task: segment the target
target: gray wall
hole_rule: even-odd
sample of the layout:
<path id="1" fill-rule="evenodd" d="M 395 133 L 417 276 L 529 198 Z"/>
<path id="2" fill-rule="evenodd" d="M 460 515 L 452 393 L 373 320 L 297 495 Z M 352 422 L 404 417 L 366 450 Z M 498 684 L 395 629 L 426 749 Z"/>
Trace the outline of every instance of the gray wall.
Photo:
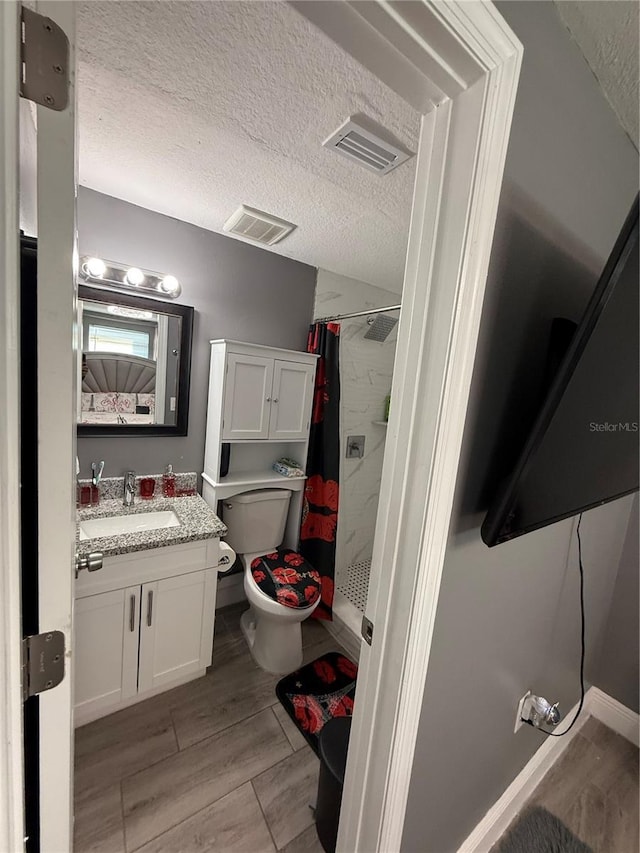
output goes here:
<path id="1" fill-rule="evenodd" d="M 225 338 L 305 351 L 307 330 L 312 318 L 317 269 L 247 244 L 144 209 L 81 187 L 78 202 L 79 252 L 173 274 L 181 281 L 183 290 L 179 301 L 195 308 L 188 435 L 184 437 L 148 437 L 78 438 L 78 452 L 82 476 L 87 475 L 92 460 L 105 459 L 105 476 L 118 476 L 129 468 L 141 473 L 159 472 L 170 461 L 176 471 L 202 471 L 203 464 L 209 363 L 209 339 Z"/>
<path id="2" fill-rule="evenodd" d="M 499 476 L 507 470 L 537 408 L 551 317 L 559 314 L 578 320 L 631 204 L 638 184 L 637 153 L 615 119 L 593 76 L 558 17 L 553 4 L 523 1 L 496 4 L 524 45 L 525 53 L 491 262 L 456 496 L 456 513 L 448 545 L 410 788 L 402 850 L 423 853 L 447 853 L 455 850 L 543 742 L 543 735 L 525 727 L 513 735 L 517 700 L 530 688 L 570 710 L 579 697 L 579 598 L 574 521 L 568 520 L 488 550 L 478 530 Z M 595 670 L 627 525 L 630 497 L 586 513 L 582 527 L 586 576 L 587 672 Z M 626 639 L 635 644 L 637 633 Z"/>
<path id="3" fill-rule="evenodd" d="M 626 536 L 599 659 L 592 680 L 595 685 L 635 712 L 640 712 L 639 691 L 639 674 L 640 668 L 639 649 L 640 626 L 639 621 L 639 526 L 638 519 L 639 503 L 636 495 Z"/>

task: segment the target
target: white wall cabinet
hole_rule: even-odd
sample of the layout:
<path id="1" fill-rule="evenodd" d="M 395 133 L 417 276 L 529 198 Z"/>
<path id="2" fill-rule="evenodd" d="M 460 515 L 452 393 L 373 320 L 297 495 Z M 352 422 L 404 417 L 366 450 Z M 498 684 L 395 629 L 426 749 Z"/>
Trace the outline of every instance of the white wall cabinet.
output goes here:
<path id="1" fill-rule="evenodd" d="M 211 341 L 211 359 L 202 496 L 214 510 L 218 511 L 218 502 L 242 492 L 262 488 L 279 488 L 291 490 L 292 494 L 284 542 L 285 547 L 297 548 L 298 544 L 303 492 L 306 477 L 287 478 L 273 471 L 273 463 L 282 457 L 294 458 L 304 469 L 306 463 L 312 412 L 317 356 L 313 354 L 233 341 Z M 230 464 L 223 466 L 223 458 L 228 455 Z"/>
<path id="2" fill-rule="evenodd" d="M 223 406 L 223 440 L 264 439 L 269 438 L 269 434 L 274 366 L 274 359 L 235 353 L 229 353 L 226 364 L 225 390 Z"/>
<path id="3" fill-rule="evenodd" d="M 305 439 L 309 433 L 315 371 L 315 364 L 302 364 L 276 359 L 274 363 L 273 380 L 270 415 L 269 438 L 284 440 Z"/>
<path id="4" fill-rule="evenodd" d="M 217 539 L 183 546 L 175 546 L 104 559 L 103 570 L 82 577 L 84 582 L 76 591 L 74 635 L 74 716 L 76 725 L 81 725 L 167 689 L 205 674 L 212 655 L 217 573 L 216 568 L 195 569 L 208 563 L 217 565 L 219 544 Z M 123 588 L 108 588 L 121 585 L 124 574 L 137 583 Z"/>
<path id="5" fill-rule="evenodd" d="M 223 406 L 222 440 L 227 441 L 272 439 L 289 440 L 304 440 L 308 435 L 315 365 L 270 357 L 259 356 L 230 352 L 227 357 Z"/>

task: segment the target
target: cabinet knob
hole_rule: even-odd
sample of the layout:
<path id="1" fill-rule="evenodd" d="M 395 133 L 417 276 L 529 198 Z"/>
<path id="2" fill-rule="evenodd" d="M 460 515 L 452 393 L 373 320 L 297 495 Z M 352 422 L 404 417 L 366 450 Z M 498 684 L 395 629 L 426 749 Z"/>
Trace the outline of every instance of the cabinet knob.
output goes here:
<path id="1" fill-rule="evenodd" d="M 273 402 L 276 403 L 280 402 L 279 401 L 278 398 L 273 398 Z"/>
<path id="2" fill-rule="evenodd" d="M 267 396 L 266 399 L 267 402 L 271 402 L 271 397 Z"/>

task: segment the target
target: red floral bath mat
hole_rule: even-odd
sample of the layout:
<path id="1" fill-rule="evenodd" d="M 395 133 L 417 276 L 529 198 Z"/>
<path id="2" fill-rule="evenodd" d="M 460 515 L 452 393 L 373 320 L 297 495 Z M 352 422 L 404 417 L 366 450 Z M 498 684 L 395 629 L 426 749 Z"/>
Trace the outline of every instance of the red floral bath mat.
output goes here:
<path id="1" fill-rule="evenodd" d="M 357 674 L 357 665 L 344 655 L 337 652 L 330 652 L 280 680 L 276 687 L 276 696 L 314 751 L 318 754 L 318 738 L 321 730 L 330 718 L 352 716 Z"/>

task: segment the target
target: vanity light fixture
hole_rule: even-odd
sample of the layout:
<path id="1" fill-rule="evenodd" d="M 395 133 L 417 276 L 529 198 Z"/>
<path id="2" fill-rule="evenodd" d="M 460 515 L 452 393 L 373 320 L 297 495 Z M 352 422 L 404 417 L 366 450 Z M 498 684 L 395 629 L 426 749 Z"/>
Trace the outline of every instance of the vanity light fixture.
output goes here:
<path id="1" fill-rule="evenodd" d="M 175 299 L 180 295 L 182 290 L 180 283 L 175 276 L 151 271 L 90 256 L 82 256 L 80 260 L 80 276 L 85 281 L 99 287 L 135 292 L 141 296 L 160 297 Z"/>

